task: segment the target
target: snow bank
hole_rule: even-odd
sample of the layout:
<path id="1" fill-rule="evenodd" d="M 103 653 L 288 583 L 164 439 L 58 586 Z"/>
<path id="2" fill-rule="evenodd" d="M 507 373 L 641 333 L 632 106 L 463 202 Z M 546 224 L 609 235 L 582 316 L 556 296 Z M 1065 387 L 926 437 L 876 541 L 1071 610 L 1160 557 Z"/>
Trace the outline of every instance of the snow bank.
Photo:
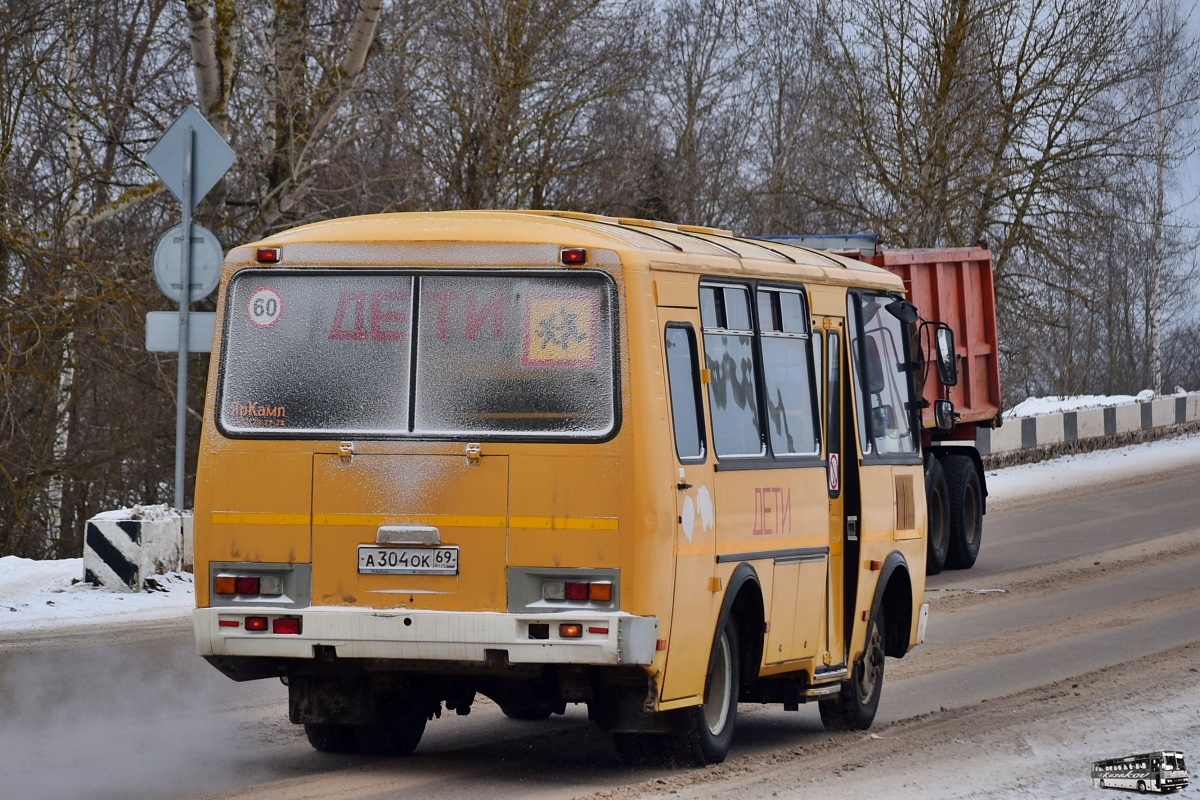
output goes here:
<path id="1" fill-rule="evenodd" d="M 135 621 L 182 619 L 189 615 L 194 605 L 193 579 L 191 574 L 174 572 L 147 579 L 147 591 L 138 593 L 118 592 L 82 582 L 83 558 L 42 561 L 6 556 L 0 558 L 0 634 L 66 626 L 103 626 Z"/>
<path id="2" fill-rule="evenodd" d="M 1025 417 L 1095 408 L 1102 408 L 1137 402 L 1145 402 L 1155 398 L 1154 390 L 1146 389 L 1134 396 L 1126 395 L 1096 395 L 1032 397 L 1003 412 L 1005 418 Z M 1174 396 L 1187 393 L 1181 389 Z"/>

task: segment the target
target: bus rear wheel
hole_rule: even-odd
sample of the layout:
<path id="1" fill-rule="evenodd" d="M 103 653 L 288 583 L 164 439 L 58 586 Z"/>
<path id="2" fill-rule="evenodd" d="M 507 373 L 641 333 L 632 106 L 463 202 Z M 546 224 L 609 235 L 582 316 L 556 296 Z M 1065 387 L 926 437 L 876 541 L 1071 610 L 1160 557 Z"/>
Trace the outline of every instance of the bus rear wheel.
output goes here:
<path id="1" fill-rule="evenodd" d="M 878 708 L 883 684 L 885 656 L 883 635 L 884 623 L 882 610 L 878 610 L 872 613 L 867 633 L 866 644 L 862 659 L 854 665 L 850 680 L 844 682 L 836 698 L 819 702 L 820 716 L 826 729 L 832 731 L 866 730 L 871 726 Z"/>
<path id="2" fill-rule="evenodd" d="M 707 678 L 703 705 L 687 709 L 680 713 L 678 726 L 670 735 L 675 761 L 681 765 L 702 766 L 723 761 L 730 747 L 736 718 L 740 683 L 740 643 L 735 621 L 732 617 L 725 621 L 714 643 Z"/>
<path id="3" fill-rule="evenodd" d="M 1146 786 L 1145 781 L 1139 780 L 1137 786 L 1138 791 L 1141 795 L 1146 793 Z"/>
<path id="4" fill-rule="evenodd" d="M 319 752 L 332 753 L 354 753 L 359 751 L 359 745 L 353 727 L 349 725 L 317 723 L 304 723 L 304 730 L 310 745 Z"/>
<path id="5" fill-rule="evenodd" d="M 426 715 L 407 710 L 407 712 L 388 716 L 381 721 L 371 724 L 354 726 L 354 732 L 361 752 L 370 755 L 401 756 L 410 754 L 416 747 L 422 737 L 427 720 Z"/>

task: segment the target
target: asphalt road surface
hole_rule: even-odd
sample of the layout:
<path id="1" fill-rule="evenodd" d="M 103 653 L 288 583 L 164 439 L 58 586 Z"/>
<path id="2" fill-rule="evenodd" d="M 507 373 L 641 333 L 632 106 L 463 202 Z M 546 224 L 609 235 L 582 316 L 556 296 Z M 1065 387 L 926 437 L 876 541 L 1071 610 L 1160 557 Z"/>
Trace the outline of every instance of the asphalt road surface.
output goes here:
<path id="1" fill-rule="evenodd" d="M 499 798 L 798 797 L 1004 797 L 1095 796 L 1085 774 L 1089 759 L 1160 748 L 1183 748 L 1196 768 L 1200 755 L 1200 468 L 990 505 L 980 559 L 973 570 L 946 572 L 929 580 L 930 621 L 927 642 L 901 660 L 889 659 L 880 713 L 870 734 L 826 734 L 813 704 L 790 713 L 773 706 L 741 705 L 732 751 L 724 764 L 700 770 L 627 769 L 619 765 L 609 739 L 589 724 L 583 706 L 543 722 L 513 722 L 482 698 L 466 718 L 449 714 L 431 722 L 414 756 L 401 759 L 327 755 L 313 752 L 297 727 L 286 722 L 286 688 L 274 681 L 232 683 L 194 655 L 188 622 L 105 632 L 24 636 L 0 641 L 0 796 L 19 798 L 236 798 L 240 800 L 413 798 Z M 1183 794 L 1200 795 L 1200 779 Z"/>

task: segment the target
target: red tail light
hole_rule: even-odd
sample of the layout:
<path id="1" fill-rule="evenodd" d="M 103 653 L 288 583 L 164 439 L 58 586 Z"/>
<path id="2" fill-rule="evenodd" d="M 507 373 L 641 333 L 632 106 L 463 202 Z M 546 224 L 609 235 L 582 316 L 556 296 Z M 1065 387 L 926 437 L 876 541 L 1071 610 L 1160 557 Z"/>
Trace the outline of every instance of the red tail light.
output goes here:
<path id="1" fill-rule="evenodd" d="M 238 576 L 236 579 L 236 593 L 243 595 L 255 595 L 259 594 L 260 581 L 258 577 Z"/>

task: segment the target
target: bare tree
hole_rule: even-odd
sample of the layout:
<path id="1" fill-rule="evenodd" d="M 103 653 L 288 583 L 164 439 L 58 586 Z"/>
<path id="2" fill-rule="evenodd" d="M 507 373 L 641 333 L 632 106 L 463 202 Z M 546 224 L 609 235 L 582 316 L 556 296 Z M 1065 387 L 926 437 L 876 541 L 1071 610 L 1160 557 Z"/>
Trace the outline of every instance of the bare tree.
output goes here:
<path id="1" fill-rule="evenodd" d="M 429 204 L 449 208 L 544 207 L 579 201 L 581 177 L 598 156 L 590 136 L 601 109 L 627 93 L 640 74 L 638 8 L 636 2 L 593 0 L 460 0 L 424 32 L 413 78 L 419 94 L 402 120 L 414 133 L 408 140 L 411 157 L 430 170 Z"/>
<path id="2" fill-rule="evenodd" d="M 1133 84 L 1127 98 L 1141 120 L 1145 150 L 1144 160 L 1150 172 L 1148 225 L 1151 251 L 1145 263 L 1144 312 L 1148 387 L 1160 393 L 1163 389 L 1162 338 L 1165 314 L 1186 294 L 1165 291 L 1167 284 L 1179 285 L 1180 269 L 1172 269 L 1171 261 L 1179 263 L 1181 237 L 1171 226 L 1178 216 L 1168 205 L 1168 183 L 1172 173 L 1195 151 L 1196 118 L 1200 108 L 1200 46 L 1189 28 L 1189 21 L 1172 0 L 1154 0 L 1145 11 L 1142 20 L 1140 43 L 1147 67 L 1144 76 Z M 1194 250 L 1195 242 L 1183 241 L 1184 245 Z"/>

